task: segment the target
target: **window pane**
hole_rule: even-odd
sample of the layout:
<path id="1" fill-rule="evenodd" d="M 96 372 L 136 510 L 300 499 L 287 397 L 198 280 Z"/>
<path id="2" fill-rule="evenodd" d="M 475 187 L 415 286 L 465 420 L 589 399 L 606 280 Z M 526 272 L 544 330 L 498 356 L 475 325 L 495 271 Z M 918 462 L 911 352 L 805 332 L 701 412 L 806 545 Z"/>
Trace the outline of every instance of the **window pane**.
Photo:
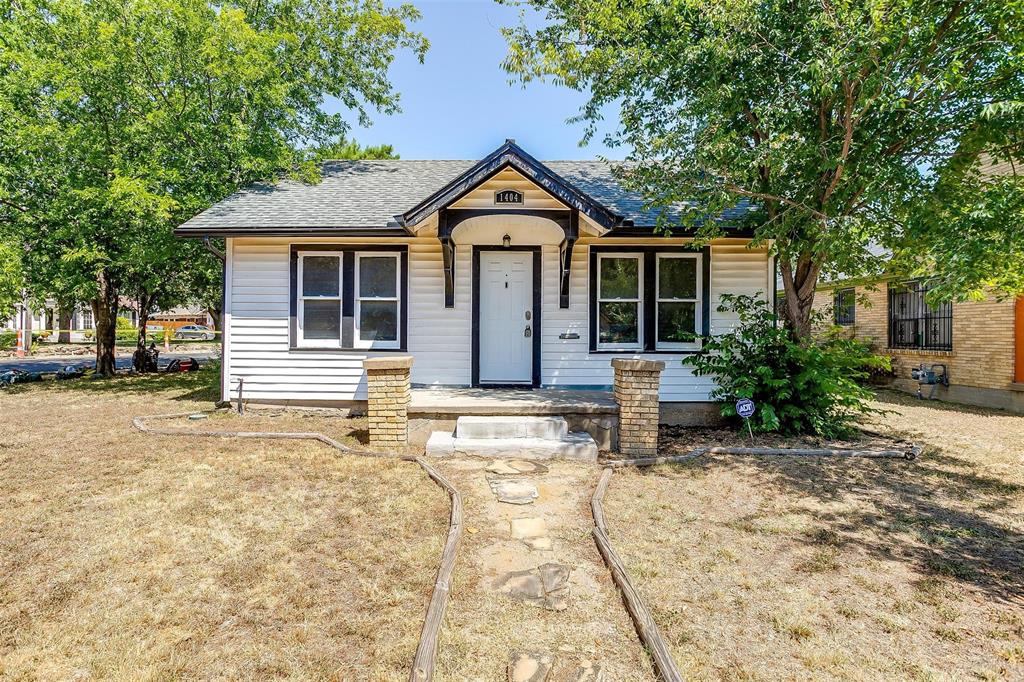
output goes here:
<path id="1" fill-rule="evenodd" d="M 335 256 L 304 256 L 303 261 L 303 295 L 308 296 L 339 296 L 339 258 Z"/>
<path id="2" fill-rule="evenodd" d="M 696 304 L 691 302 L 676 303 L 658 303 L 658 341 L 664 343 L 691 343 L 695 341 L 696 325 Z"/>
<path id="3" fill-rule="evenodd" d="M 397 293 L 396 285 L 397 259 L 393 257 L 361 257 L 359 261 L 360 297 L 396 297 Z"/>
<path id="4" fill-rule="evenodd" d="M 308 339 L 325 339 L 340 340 L 341 315 L 340 304 L 338 300 L 305 300 L 303 304 L 303 338 Z"/>
<path id="5" fill-rule="evenodd" d="M 697 298 L 697 260 L 692 258 L 660 258 L 659 263 L 659 285 L 658 294 L 659 298 Z"/>
<path id="6" fill-rule="evenodd" d="M 637 318 L 638 320 L 638 303 L 612 303 L 599 303 L 599 343 L 604 344 L 635 344 L 639 341 Z"/>
<path id="7" fill-rule="evenodd" d="M 602 258 L 600 262 L 600 298 L 605 299 L 612 299 L 619 298 L 634 299 L 639 298 L 638 291 L 638 276 L 639 260 L 634 258 Z"/>
<path id="8" fill-rule="evenodd" d="M 835 304 L 835 320 L 837 324 L 844 325 L 853 324 L 855 321 L 855 314 L 856 298 L 854 289 L 840 289 L 837 294 Z"/>
<path id="9" fill-rule="evenodd" d="M 398 303 L 393 301 L 362 301 L 360 305 L 359 318 L 359 327 L 360 341 L 398 341 Z"/>

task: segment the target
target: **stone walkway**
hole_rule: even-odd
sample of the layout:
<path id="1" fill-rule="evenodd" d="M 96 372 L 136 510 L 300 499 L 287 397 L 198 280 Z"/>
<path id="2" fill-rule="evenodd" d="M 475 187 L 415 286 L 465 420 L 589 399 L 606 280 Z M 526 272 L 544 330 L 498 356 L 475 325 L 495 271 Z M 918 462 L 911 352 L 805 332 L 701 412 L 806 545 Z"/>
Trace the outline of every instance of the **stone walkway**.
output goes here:
<path id="1" fill-rule="evenodd" d="M 589 500 L 601 469 L 594 466 L 560 461 L 486 460 L 438 460 L 435 464 L 462 493 L 465 506 L 465 535 L 456 567 L 451 601 L 440 641 L 438 678 L 445 680 L 513 680 L 517 682 L 543 682 L 651 680 L 654 673 L 592 539 Z"/>

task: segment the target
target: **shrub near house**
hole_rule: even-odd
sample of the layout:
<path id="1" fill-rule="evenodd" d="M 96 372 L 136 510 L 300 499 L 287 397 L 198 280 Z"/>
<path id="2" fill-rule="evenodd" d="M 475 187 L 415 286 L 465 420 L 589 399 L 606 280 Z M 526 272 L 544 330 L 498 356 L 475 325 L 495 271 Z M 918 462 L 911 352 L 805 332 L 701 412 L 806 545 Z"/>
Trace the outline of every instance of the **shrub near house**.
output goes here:
<path id="1" fill-rule="evenodd" d="M 747 296 L 722 295 L 720 309 L 737 314 L 740 322 L 733 333 L 717 336 L 706 341 L 701 352 L 684 359 L 684 364 L 692 365 L 698 375 L 715 375 L 718 385 L 711 397 L 723 401 L 722 414 L 728 417 L 736 417 L 734 401 L 739 398 L 753 399 L 759 408 L 750 420 L 752 429 L 759 431 L 777 431 L 789 434 L 809 433 L 826 437 L 838 437 L 847 432 L 858 415 L 872 411 L 868 401 L 873 398 L 873 393 L 862 385 L 873 368 L 887 367 L 889 360 L 884 357 L 872 355 L 867 344 L 835 333 L 827 333 L 809 342 L 797 342 L 791 332 L 778 324 L 776 316 L 764 301 Z"/>

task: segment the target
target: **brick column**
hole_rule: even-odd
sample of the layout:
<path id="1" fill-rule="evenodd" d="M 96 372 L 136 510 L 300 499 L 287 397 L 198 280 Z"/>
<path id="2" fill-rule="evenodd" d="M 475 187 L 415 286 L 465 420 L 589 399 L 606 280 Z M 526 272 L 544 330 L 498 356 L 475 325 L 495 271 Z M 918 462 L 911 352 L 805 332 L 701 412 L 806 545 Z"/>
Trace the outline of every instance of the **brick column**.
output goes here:
<path id="1" fill-rule="evenodd" d="M 619 452 L 626 455 L 639 456 L 651 456 L 657 454 L 659 413 L 659 395 L 660 375 L 666 365 L 660 361 L 615 358 L 611 362 L 614 372 L 614 396 L 619 408 Z"/>
<path id="2" fill-rule="evenodd" d="M 410 371 L 413 361 L 412 357 L 381 357 L 364 359 L 363 366 L 367 373 L 368 393 L 368 426 L 370 447 L 383 448 L 408 445 L 408 406 L 411 398 Z"/>

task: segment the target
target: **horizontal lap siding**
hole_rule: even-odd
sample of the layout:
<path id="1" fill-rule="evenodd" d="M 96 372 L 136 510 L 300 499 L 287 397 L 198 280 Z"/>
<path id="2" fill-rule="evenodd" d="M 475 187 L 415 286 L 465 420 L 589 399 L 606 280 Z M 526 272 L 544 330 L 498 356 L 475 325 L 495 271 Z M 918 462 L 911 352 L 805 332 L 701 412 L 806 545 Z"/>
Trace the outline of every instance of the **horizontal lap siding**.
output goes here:
<path id="1" fill-rule="evenodd" d="M 469 385 L 471 381 L 471 306 L 472 254 L 470 247 L 457 247 L 455 274 L 456 283 L 454 308 L 444 308 L 444 285 L 442 252 L 436 239 L 430 243 L 413 244 L 410 248 L 410 296 L 408 349 L 415 358 L 410 379 L 414 384 L 431 385 Z"/>
<path id="2" fill-rule="evenodd" d="M 543 248 L 542 384 L 546 386 L 611 386 L 613 379 L 611 360 L 616 357 L 646 357 L 663 361 L 667 364 L 662 376 L 660 395 L 661 401 L 707 401 L 714 384 L 712 378 L 695 376 L 691 369 L 682 365 L 683 354 L 589 354 L 589 279 L 588 275 L 589 245 L 580 243 L 574 251 L 570 281 L 570 308 L 559 308 L 559 249 L 553 246 Z M 723 333 L 736 322 L 733 316 L 717 312 L 717 301 L 722 293 L 765 295 L 769 280 L 768 258 L 765 250 L 749 250 L 743 245 L 712 246 L 711 271 L 711 327 L 713 333 Z M 561 339 L 560 334 L 579 334 L 579 339 Z M 630 245 L 623 244 L 623 250 L 628 250 Z"/>
<path id="3" fill-rule="evenodd" d="M 366 384 L 362 363 L 365 358 L 387 353 L 289 351 L 289 243 L 283 240 L 265 240 L 261 242 L 236 242 L 233 246 L 233 266 L 231 276 L 231 311 L 228 380 L 234 396 L 239 378 L 244 378 L 245 395 L 252 399 L 345 401 L 366 399 Z M 417 240 L 409 245 L 409 352 L 415 356 L 412 380 L 424 384 L 468 384 L 470 380 L 470 302 L 471 256 L 467 248 L 458 253 L 457 270 L 459 285 L 455 309 L 444 309 L 441 252 L 437 240 Z"/>
<path id="4" fill-rule="evenodd" d="M 234 242 L 231 275 L 231 308 L 228 379 L 233 396 L 240 376 L 245 379 L 245 395 L 251 399 L 360 401 L 367 396 L 362 362 L 365 357 L 386 353 L 289 351 L 289 245 L 287 240 L 267 239 Z M 421 385 L 468 385 L 471 380 L 471 321 L 472 247 L 463 245 L 457 248 L 455 308 L 444 309 L 442 259 L 436 239 L 419 239 L 409 242 L 409 315 L 408 350 L 415 358 L 411 381 Z M 611 386 L 611 355 L 589 353 L 588 328 L 588 240 L 582 240 L 574 250 L 569 309 L 559 309 L 558 281 L 559 247 L 545 245 L 542 250 L 542 384 L 546 386 Z M 767 254 L 738 245 L 712 246 L 711 281 L 712 332 L 721 333 L 735 323 L 733 317 L 714 311 L 722 293 L 764 294 L 770 280 Z M 680 363 L 684 354 L 647 356 L 666 361 L 660 396 L 664 401 L 704 401 L 714 384 L 710 378 L 696 376 Z M 560 333 L 577 333 L 580 339 L 559 339 Z M 625 352 L 621 357 L 639 357 Z"/>

